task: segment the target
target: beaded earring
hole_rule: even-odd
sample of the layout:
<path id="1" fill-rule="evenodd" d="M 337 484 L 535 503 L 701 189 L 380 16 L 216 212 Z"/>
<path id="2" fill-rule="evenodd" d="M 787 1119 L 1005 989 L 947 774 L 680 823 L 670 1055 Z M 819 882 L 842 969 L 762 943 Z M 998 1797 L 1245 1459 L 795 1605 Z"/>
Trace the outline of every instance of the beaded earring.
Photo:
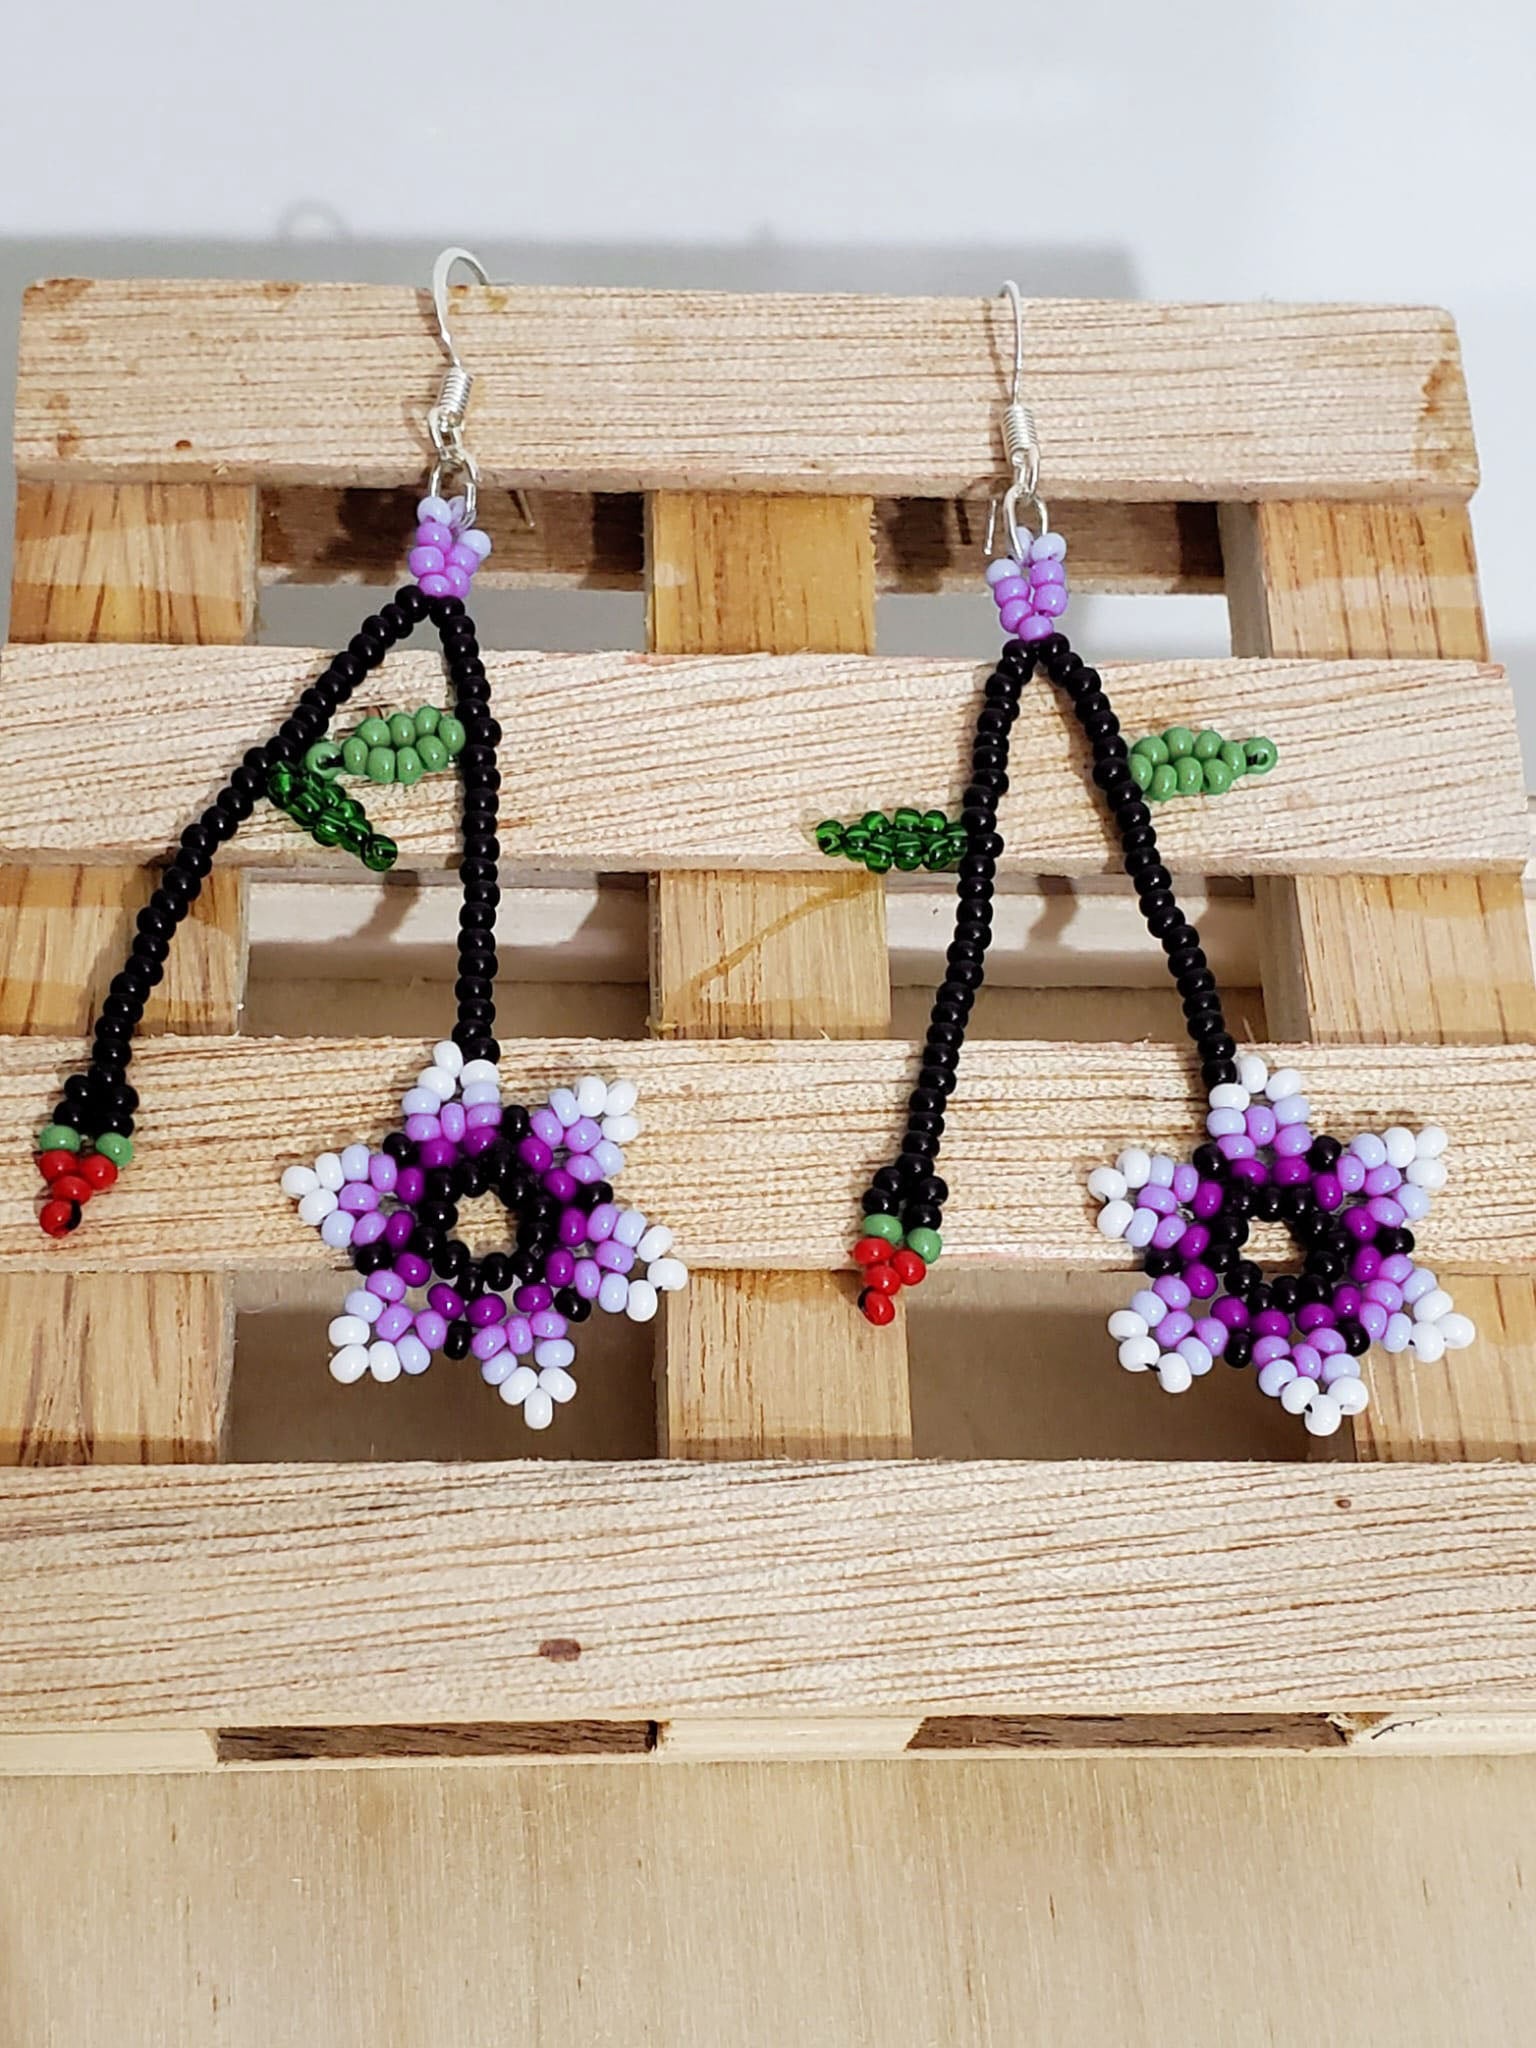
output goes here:
<path id="1" fill-rule="evenodd" d="M 1255 1366 L 1258 1387 L 1324 1437 L 1369 1403 L 1358 1362 L 1374 1342 L 1430 1363 L 1475 1341 L 1474 1327 L 1433 1274 L 1415 1262 L 1413 1229 L 1446 1179 L 1444 1131 L 1399 1126 L 1341 1141 L 1315 1132 L 1299 1074 L 1237 1051 L 1199 934 L 1181 909 L 1159 850 L 1147 798 L 1176 794 L 1178 782 L 1153 790 L 1153 773 L 1196 736 L 1176 727 L 1133 759 L 1098 672 L 1084 664 L 1056 623 L 1067 607 L 1066 541 L 1053 531 L 1038 491 L 1040 450 L 1033 414 L 1022 402 L 1023 314 L 1017 286 L 1007 283 L 1015 340 L 1012 390 L 1002 423 L 1012 479 L 993 515 L 1002 514 L 1009 550 L 985 571 L 1007 641 L 982 693 L 963 804 L 956 929 L 932 1011 L 899 1157 L 874 1173 L 853 1258 L 862 1271 L 858 1305 L 873 1324 L 891 1324 L 900 1289 L 920 1283 L 939 1254 L 947 1185 L 935 1170 L 967 1024 L 984 975 L 1000 837 L 996 810 L 1008 787 L 1009 738 L 1024 686 L 1039 672 L 1060 689 L 1093 751 L 1092 781 L 1107 803 L 1144 919 L 1167 956 L 1207 1094 L 1206 1138 L 1187 1163 L 1132 1147 L 1088 1177 L 1100 1232 L 1138 1251 L 1148 1282 L 1107 1323 L 1125 1370 L 1154 1373 L 1165 1392 L 1184 1392 L 1222 1356 L 1233 1367 Z M 1284 1223 L 1301 1258 L 1301 1271 L 1268 1276 L 1245 1252 L 1254 1222 Z M 1272 744 L 1258 740 L 1244 767 L 1262 774 L 1276 765 Z"/>
<path id="2" fill-rule="evenodd" d="M 465 599 L 492 542 L 475 524 L 479 471 L 461 432 L 473 382 L 454 349 L 446 320 L 447 281 L 460 260 L 488 282 L 477 258 L 453 248 L 438 257 L 431 285 L 439 335 L 450 363 L 426 422 L 435 457 L 409 553 L 410 580 L 373 614 L 309 687 L 274 736 L 250 749 L 211 803 L 187 829 L 136 924 L 135 938 L 96 1021 L 89 1068 L 71 1075 L 35 1146 L 45 1190 L 39 1218 L 43 1231 L 60 1239 L 79 1227 L 85 1206 L 130 1164 L 139 1096 L 127 1079 L 134 1033 L 179 925 L 200 893 L 216 853 L 265 796 L 323 845 L 344 847 L 381 872 L 397 851 L 338 783 L 343 770 L 409 786 L 430 769 L 456 767 L 462 788 L 457 1021 L 401 1100 L 402 1125 L 375 1146 L 363 1140 L 284 1170 L 280 1185 L 332 1253 L 346 1253 L 358 1279 L 329 1328 L 334 1378 L 391 1380 L 425 1371 L 434 1353 L 478 1359 L 482 1377 L 537 1430 L 575 1393 L 573 1330 L 597 1307 L 643 1322 L 656 1315 L 659 1294 L 687 1284 L 667 1227 L 613 1201 L 627 1146 L 639 1134 L 634 1083 L 583 1076 L 533 1109 L 502 1099 L 495 1006 L 500 726 L 492 713 L 486 667 Z M 343 745 L 325 737 L 334 715 L 423 619 L 437 629 L 451 688 L 452 706 L 364 721 Z M 516 1226 L 509 1248 L 476 1257 L 457 1232 L 461 1203 L 494 1193 Z"/>

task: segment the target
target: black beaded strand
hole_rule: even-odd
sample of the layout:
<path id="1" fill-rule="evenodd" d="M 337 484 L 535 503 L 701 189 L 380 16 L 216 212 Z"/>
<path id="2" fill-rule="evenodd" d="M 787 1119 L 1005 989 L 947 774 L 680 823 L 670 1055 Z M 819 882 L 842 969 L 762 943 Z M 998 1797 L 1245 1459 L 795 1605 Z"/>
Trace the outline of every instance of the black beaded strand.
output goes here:
<path id="1" fill-rule="evenodd" d="M 89 1068 L 67 1078 L 51 1121 L 93 1142 L 110 1135 L 125 1141 L 110 1152 L 128 1158 L 139 1097 L 127 1079 L 135 1034 L 151 991 L 160 981 L 174 934 L 198 898 L 219 846 L 232 838 L 266 790 L 267 772 L 278 763 L 293 763 L 318 739 L 367 674 L 380 665 L 393 645 L 409 636 L 432 603 L 415 584 L 407 584 L 376 614 L 370 615 L 317 679 L 305 689 L 291 714 L 266 743 L 251 748 L 207 808 L 182 832 L 177 849 L 135 922 L 135 936 L 123 966 L 112 980 L 94 1026 Z M 80 1223 L 81 1203 L 71 1202 L 56 1234 L 66 1234 Z"/>
<path id="2" fill-rule="evenodd" d="M 458 716 L 467 737 L 456 761 L 462 784 L 461 906 L 458 940 L 458 977 L 454 985 L 459 1017 L 452 1034 L 467 1062 L 477 1059 L 499 1060 L 500 1048 L 495 1035 L 496 919 L 500 896 L 498 818 L 500 779 L 496 751 L 502 735 L 500 725 L 491 713 L 489 685 L 474 625 L 459 597 L 428 599 L 440 636 Z"/>
<path id="3" fill-rule="evenodd" d="M 1023 687 L 1039 669 L 1062 690 L 1091 746 L 1094 780 L 1109 805 L 1130 879 L 1149 929 L 1164 948 L 1207 1088 L 1236 1079 L 1236 1046 L 1226 1027 L 1219 993 L 1196 929 L 1176 902 L 1171 876 L 1160 860 L 1151 814 L 1130 772 L 1128 749 L 1098 672 L 1086 666 L 1059 632 L 1032 644 L 1009 641 L 987 683 L 973 738 L 971 772 L 961 817 L 969 848 L 960 864 L 955 934 L 946 956 L 946 974 L 933 1003 L 916 1086 L 909 1098 L 907 1123 L 898 1159 L 876 1172 L 863 1200 L 865 1234 L 854 1254 L 866 1271 L 858 1305 L 878 1325 L 892 1321 L 896 1288 L 917 1281 L 942 1249 L 941 1225 L 948 1188 L 936 1171 L 947 1102 L 956 1085 L 959 1057 L 990 944 L 996 867 L 1004 845 L 995 821 L 998 801 L 1008 790 L 1008 746 Z"/>

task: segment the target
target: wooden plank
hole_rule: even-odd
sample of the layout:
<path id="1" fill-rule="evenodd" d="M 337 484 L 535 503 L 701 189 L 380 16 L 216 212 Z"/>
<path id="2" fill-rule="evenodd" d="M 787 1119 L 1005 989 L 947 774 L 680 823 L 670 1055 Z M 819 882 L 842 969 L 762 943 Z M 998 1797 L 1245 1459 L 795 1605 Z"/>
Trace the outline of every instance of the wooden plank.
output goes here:
<path id="1" fill-rule="evenodd" d="M 486 498 L 481 520 L 496 546 L 477 579 L 477 588 L 569 587 L 638 591 L 645 585 L 642 494 L 530 491 L 531 528 L 511 498 L 494 493 Z M 1127 504 L 1053 501 L 1053 517 L 1072 538 L 1073 587 L 1081 593 L 1216 593 L 1223 587 L 1216 509 L 1213 505 L 1169 502 Z M 402 539 L 412 525 L 418 488 L 376 492 L 278 487 L 262 492 L 262 577 L 270 583 L 391 585 L 400 579 Z M 983 570 L 987 499 L 879 499 L 875 500 L 876 588 L 895 593 L 972 588 Z"/>
<path id="2" fill-rule="evenodd" d="M 753 490 L 936 497 L 979 493 L 997 473 L 996 411 L 1011 343 L 1010 312 L 998 298 L 939 299 L 497 287 L 456 292 L 452 321 L 459 350 L 478 375 L 472 429 L 487 488 Z M 1182 305 L 1055 299 L 1026 304 L 1028 385 L 1048 446 L 1052 485 L 1062 498 L 1220 501 L 1313 494 L 1358 499 L 1467 498 L 1477 473 L 1454 324 L 1437 309 L 1374 306 Z M 357 285 L 61 279 L 32 287 L 23 306 L 15 454 L 27 479 L 193 480 L 382 488 L 414 485 L 427 454 L 421 423 L 442 363 L 425 292 Z"/>
<path id="3" fill-rule="evenodd" d="M 707 1274 L 667 1311 L 661 1442 L 675 1456 L 898 1456 L 910 1453 L 910 1402 L 904 1332 L 876 1330 L 855 1313 L 848 1280 L 821 1273 Z M 656 1029 L 673 1038 L 871 1038 L 889 1030 L 891 1000 L 882 886 L 853 869 L 810 877 L 660 871 L 653 886 L 651 985 Z M 657 652 L 709 656 L 808 649 L 868 655 L 874 636 L 871 508 L 866 500 L 658 494 L 649 507 L 649 640 Z M 731 773 L 719 762 L 690 778 L 695 788 L 723 787 Z M 854 1206 L 833 1201 L 827 1218 L 846 1234 Z"/>
<path id="4" fill-rule="evenodd" d="M 489 656 L 494 703 L 509 734 L 503 769 L 506 858 L 544 872 L 732 867 L 817 873 L 831 894 L 861 871 L 823 858 L 811 837 L 816 820 L 909 801 L 955 808 L 981 679 L 976 663 L 937 658 L 696 650 L 691 658 L 532 654 Z M 1233 738 L 1267 734 L 1281 750 L 1276 769 L 1217 800 L 1176 800 L 1159 809 L 1159 833 L 1178 870 L 1211 875 L 1281 873 L 1520 869 L 1531 847 L 1512 696 L 1501 670 L 1462 662 L 1286 660 L 1107 665 L 1105 681 L 1132 736 L 1176 724 L 1213 725 Z M 138 859 L 172 848 L 185 821 L 258 735 L 280 722 L 326 657 L 319 649 L 11 649 L 0 661 L 11 772 L 0 786 L 0 852 L 33 860 Z M 999 808 L 1011 873 L 1105 874 L 1118 866 L 1087 784 L 1083 742 L 1050 692 L 1026 691 L 1012 744 L 1026 767 Z M 367 786 L 365 804 L 411 866 L 446 870 L 457 846 L 454 778 L 439 774 L 411 788 Z M 263 805 L 220 857 L 236 865 L 357 874 L 345 854 L 327 858 L 287 820 Z M 384 707 L 441 696 L 440 661 L 426 652 L 395 655 L 375 694 Z M 571 704 L 602 701 L 603 725 L 571 746 Z M 81 699 L 111 702 L 112 717 L 83 721 L 73 714 Z M 807 622 L 783 619 L 784 645 L 805 644 Z"/>
<path id="5" fill-rule="evenodd" d="M 1428 873 L 1414 877 L 1343 876 L 1256 880 L 1267 1014 L 1275 1034 L 1330 1042 L 1503 1043 L 1536 1039 L 1536 985 L 1523 889 L 1514 875 Z M 1236 651 L 1267 654 L 1483 659 L 1487 652 L 1470 527 L 1465 512 L 1448 508 L 1346 507 L 1304 503 L 1223 512 Z M 1379 1458 L 1536 1457 L 1536 1403 L 1527 1391 L 1536 1363 L 1536 1280 L 1511 1278 L 1498 1291 L 1480 1290 L 1479 1342 L 1448 1376 L 1380 1359 L 1371 1369 L 1373 1404 L 1355 1427 L 1361 1454 Z"/>
<path id="6" fill-rule="evenodd" d="M 1141 1760 L 714 1769 L 668 1773 L 600 1766 L 550 1774 L 507 1769 L 256 1775 L 0 1787 L 0 1917 L 18 1932 L 0 1991 L 0 2027 L 12 2042 L 237 2048 L 313 2039 L 334 2048 L 425 2042 L 666 2042 L 669 2048 L 763 2048 L 774 2041 L 856 2048 L 981 2048 L 1037 2040 L 1074 2048 L 1133 2041 L 1148 2048 L 1306 2048 L 1344 2040 L 1359 2048 L 1507 2048 L 1526 2039 L 1536 1987 L 1536 1915 L 1528 1876 L 1536 1765 L 1405 1760 L 1385 1770 L 1318 1770 L 1316 1759 L 1267 1759 L 1200 1770 Z M 1328 1938 L 1368 1912 L 1370 1939 Z"/>
<path id="7" fill-rule="evenodd" d="M 218 1454 L 233 1353 L 233 1312 L 226 1284 L 214 1275 L 164 1273 L 151 1280 L 99 1273 L 41 1274 L 0 1279 L 0 1458 L 39 1463 L 78 1459 L 208 1459 Z M 241 639 L 255 617 L 255 501 L 248 488 L 191 486 L 23 486 L 18 500 L 11 630 L 17 640 L 81 639 L 191 641 Z M 78 1034 L 56 1056 L 43 1092 L 56 1091 L 60 1071 L 80 1060 L 94 1007 L 124 955 L 133 917 L 152 885 L 140 870 L 57 868 L 0 872 L 0 1024 L 9 1032 Z M 145 1031 L 233 1031 L 238 1018 L 245 974 L 245 898 L 241 877 L 221 874 L 203 891 L 145 1017 Z M 80 698 L 57 705 L 55 742 L 63 746 L 82 722 Z M 18 1190 L 14 1213 L 33 1229 L 34 1189 Z M 109 699 L 94 721 L 111 717 Z"/>
<path id="8" fill-rule="evenodd" d="M 833 1269 L 846 1261 L 848 1209 L 895 1135 L 915 1052 L 905 1041 L 651 1042 L 549 1039 L 511 1041 L 502 1054 L 506 1085 L 520 1100 L 585 1070 L 633 1075 L 643 1128 L 624 1178 L 627 1195 L 674 1228 L 686 1259 L 702 1268 Z M 21 1269 L 328 1268 L 331 1258 L 276 1186 L 279 1167 L 383 1127 L 387 1105 L 421 1066 L 422 1046 L 411 1041 L 238 1038 L 148 1041 L 135 1062 L 144 1136 L 132 1171 L 70 1239 L 45 1240 L 30 1216 L 31 1160 L 0 1153 L 0 1261 Z M 1084 1046 L 1070 1040 L 970 1043 L 944 1159 L 953 1194 L 944 1259 L 1076 1269 L 1127 1267 L 1126 1250 L 1094 1230 L 1085 1173 L 1130 1140 L 1183 1153 L 1196 1132 L 1188 1066 L 1177 1045 Z M 1303 1061 L 1309 1094 L 1326 1129 L 1420 1118 L 1454 1132 L 1449 1183 L 1420 1229 L 1427 1255 L 1489 1272 L 1516 1272 L 1536 1255 L 1536 1047 L 1401 1048 L 1282 1048 L 1275 1057 Z M 67 1050 L 55 1040 L 0 1040 L 0 1128 L 25 1129 L 40 1113 Z"/>
<path id="9" fill-rule="evenodd" d="M 80 1469 L 0 1473 L 0 1539 L 11 1568 L 0 1616 L 0 1729 L 123 1728 L 637 1718 L 987 1714 L 1529 1712 L 1536 1708 L 1536 1472 L 1515 1464 L 1436 1467 L 1094 1462 L 578 1463 L 518 1462 Z"/>

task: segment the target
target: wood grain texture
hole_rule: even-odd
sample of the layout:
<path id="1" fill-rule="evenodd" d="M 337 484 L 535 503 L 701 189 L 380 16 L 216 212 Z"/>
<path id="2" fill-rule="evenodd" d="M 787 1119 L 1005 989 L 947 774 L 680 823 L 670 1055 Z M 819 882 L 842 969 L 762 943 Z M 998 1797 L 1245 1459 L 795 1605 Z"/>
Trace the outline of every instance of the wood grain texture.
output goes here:
<path id="1" fill-rule="evenodd" d="M 541 1773 L 515 1767 L 2 1785 L 0 2032 L 12 2043 L 225 2048 L 314 2040 L 330 2047 L 565 2048 L 570 2042 L 661 2048 L 1006 2048 L 1036 2040 L 1058 2048 L 1307 2048 L 1346 2040 L 1352 2048 L 1511 2048 L 1525 2039 L 1536 1988 L 1536 1916 L 1529 1876 L 1536 1762 L 1406 1761 L 1328 1771 L 1314 1759 L 1174 1763 L 1102 1758 L 1090 1763 L 974 1761 L 656 1771 L 620 1764 Z M 1368 1912 L 1370 1938 L 1337 1938 Z"/>
<path id="2" fill-rule="evenodd" d="M 703 1273 L 682 1302 L 668 1302 L 663 1338 L 660 1439 L 673 1456 L 902 1456 L 911 1453 L 910 1395 L 904 1330 L 877 1331 L 856 1313 L 847 1284 L 819 1272 Z M 890 1028 L 891 994 L 883 887 L 866 872 L 778 875 L 667 868 L 652 884 L 651 988 L 654 1029 L 668 1039 L 874 1038 Z M 875 636 L 872 507 L 867 500 L 659 493 L 648 500 L 648 641 L 655 652 L 708 657 L 807 650 L 868 656 Z M 693 780 L 690 808 L 702 788 L 728 789 L 735 776 L 719 756 Z M 774 738 L 759 751 L 783 752 L 784 739 Z M 850 1211 L 828 1210 L 842 1228 Z"/>
<path id="3" fill-rule="evenodd" d="M 1536 1709 L 1536 1473 L 1521 1465 L 1447 1466 L 1082 1463 L 558 1463 L 526 1459 L 507 1464 L 108 1468 L 0 1473 L 0 1537 L 12 1570 L 0 1616 L 0 1729 L 363 1724 L 701 1716 L 1501 1711 Z"/>
<path id="4" fill-rule="evenodd" d="M 757 490 L 940 497 L 978 493 L 998 474 L 997 418 L 1011 344 L 1010 314 L 1001 300 L 492 287 L 454 293 L 456 343 L 477 372 L 473 441 L 487 488 Z M 1174 305 L 1055 299 L 1026 304 L 1029 386 L 1059 496 L 1103 499 L 1466 498 L 1475 484 L 1475 456 L 1454 326 L 1446 313 L 1415 307 Z M 189 480 L 392 487 L 414 484 L 428 455 L 422 421 L 442 364 L 427 293 L 357 285 L 60 279 L 34 286 L 23 304 L 15 452 L 27 479 Z"/>
<path id="5" fill-rule="evenodd" d="M 846 654 L 694 651 L 687 658 L 496 653 L 487 659 L 499 718 L 520 736 L 502 766 L 505 857 L 550 872 L 728 867 L 813 872 L 830 892 L 863 872 L 819 855 L 811 830 L 822 816 L 857 817 L 873 803 L 955 806 L 983 673 L 970 661 Z M 1211 875 L 1519 869 L 1532 846 L 1511 693 L 1501 670 L 1459 662 L 1287 660 L 1106 665 L 1106 682 L 1131 736 L 1181 723 L 1276 741 L 1279 765 L 1216 801 L 1177 800 L 1159 809 L 1158 832 L 1178 870 Z M 279 723 L 327 657 L 318 649 L 12 648 L 0 660 L 10 764 L 0 784 L 0 854 L 71 862 L 162 855 L 255 739 Z M 1025 692 L 1013 745 L 1027 768 L 999 807 L 1010 873 L 1102 874 L 1118 867 L 1102 818 L 1083 793 L 1089 764 L 1076 728 L 1044 690 Z M 411 789 L 368 786 L 368 812 L 398 841 L 404 865 L 446 870 L 457 849 L 453 778 L 435 775 Z M 347 855 L 326 856 L 265 804 L 221 853 L 221 864 L 356 874 Z M 441 696 L 440 664 L 430 653 L 394 655 L 368 700 L 389 708 Z M 572 747 L 572 705 L 602 703 L 603 713 Z M 785 618 L 783 646 L 805 644 L 807 621 Z M 111 717 L 78 718 L 80 702 L 112 705 Z"/>
<path id="6" fill-rule="evenodd" d="M 487 494 L 480 519 L 496 546 L 477 577 L 477 588 L 571 587 L 637 591 L 644 587 L 644 502 L 641 493 L 528 492 L 535 524 L 528 528 L 510 495 Z M 1081 593 L 1216 593 L 1223 588 L 1216 508 L 1209 504 L 1072 502 L 1052 499 L 1053 519 L 1072 538 L 1073 588 Z M 262 577 L 268 583 L 394 585 L 399 581 L 402 537 L 412 526 L 419 489 L 368 491 L 275 488 L 262 492 Z M 874 503 L 877 590 L 895 593 L 972 590 L 983 569 L 986 499 L 879 498 Z"/>
<path id="7" fill-rule="evenodd" d="M 0 1282 L 0 1457 L 40 1463 L 66 1459 L 207 1459 L 218 1455 L 232 1357 L 233 1315 L 227 1287 L 216 1275 L 166 1273 L 147 1281 L 106 1274 L 7 1276 Z M 216 641 L 246 638 L 255 618 L 256 505 L 252 490 L 230 485 L 23 485 L 18 498 L 10 630 L 16 640 Z M 7 1032 L 76 1033 L 67 1062 L 79 1060 L 95 1005 L 125 954 L 134 916 L 153 882 L 134 867 L 0 870 L 0 1024 Z M 243 994 L 246 956 L 244 878 L 226 873 L 210 881 L 181 932 L 163 983 L 145 1012 L 144 1030 L 234 1031 Z M 56 704 L 54 742 L 62 747 L 83 722 L 79 696 Z M 12 769 L 4 787 L 24 803 L 47 802 L 43 793 L 20 791 Z M 110 719 L 110 702 L 85 713 L 90 723 Z M 8 680 L 0 671 L 0 716 L 7 712 Z"/>
<path id="8" fill-rule="evenodd" d="M 1505 1043 L 1536 1039 L 1536 986 L 1526 905 L 1520 881 L 1511 875 L 1426 873 L 1415 877 L 1325 876 L 1255 881 L 1267 1013 L 1272 1031 L 1326 1042 Z M 1485 658 L 1487 650 L 1470 524 L 1462 509 L 1343 506 L 1311 503 L 1227 508 L 1222 514 L 1236 652 L 1286 656 Z M 1413 1367 L 1380 1358 L 1370 1369 L 1374 1402 L 1355 1430 L 1361 1454 L 1381 1458 L 1536 1457 L 1536 1421 L 1526 1389 L 1536 1368 L 1536 1282 L 1526 1276 L 1480 1294 L 1480 1339 L 1452 1373 L 1425 1377 Z"/>
<path id="9" fill-rule="evenodd" d="M 671 1223 L 690 1265 L 828 1269 L 845 1263 L 848 1209 L 895 1140 L 916 1049 L 903 1041 L 644 1042 L 548 1039 L 510 1041 L 501 1068 L 517 1100 L 584 1071 L 628 1073 L 638 1082 L 644 1135 L 623 1182 L 630 1199 Z M 0 1261 L 19 1269 L 328 1268 L 331 1258 L 276 1185 L 280 1167 L 381 1128 L 381 1104 L 410 1083 L 424 1056 L 418 1041 L 188 1038 L 146 1042 L 134 1064 L 146 1106 L 133 1173 L 112 1190 L 112 1207 L 65 1241 L 44 1240 L 31 1216 L 31 1160 L 0 1154 Z M 954 1191 L 944 1265 L 971 1261 L 1069 1269 L 1126 1267 L 1126 1251 L 1094 1230 L 1085 1173 L 1130 1140 L 1181 1153 L 1194 1122 L 1189 1069 L 1177 1045 L 979 1041 L 969 1044 L 944 1171 Z M 1322 1048 L 1285 1047 L 1274 1056 L 1301 1065 L 1323 1128 L 1434 1120 L 1454 1133 L 1449 1183 L 1420 1229 L 1426 1254 L 1477 1270 L 1515 1272 L 1536 1254 L 1536 1048 Z M 0 1128 L 25 1129 L 40 1113 L 73 1047 L 43 1039 L 0 1040 Z"/>

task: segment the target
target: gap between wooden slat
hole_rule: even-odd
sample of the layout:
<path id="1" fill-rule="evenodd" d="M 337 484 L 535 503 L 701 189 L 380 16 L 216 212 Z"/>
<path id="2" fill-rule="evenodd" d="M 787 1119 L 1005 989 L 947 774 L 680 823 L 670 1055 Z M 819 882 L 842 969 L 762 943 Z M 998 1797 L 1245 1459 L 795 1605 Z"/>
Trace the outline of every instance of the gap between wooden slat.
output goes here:
<path id="1" fill-rule="evenodd" d="M 645 586 L 642 494 L 586 494 L 529 491 L 534 524 L 529 528 L 511 497 L 489 492 L 482 503 L 481 522 L 496 544 L 476 587 L 568 587 L 639 591 Z M 1052 501 L 1054 522 L 1072 537 L 1073 588 L 1082 593 L 1219 593 L 1223 583 L 1215 506 L 1189 503 L 1114 504 Z M 400 578 L 401 538 L 413 523 L 417 489 L 372 492 L 274 489 L 262 493 L 262 576 L 272 583 L 394 585 Z M 884 593 L 972 589 L 983 568 L 987 499 L 882 499 L 875 500 L 876 588 Z"/>

